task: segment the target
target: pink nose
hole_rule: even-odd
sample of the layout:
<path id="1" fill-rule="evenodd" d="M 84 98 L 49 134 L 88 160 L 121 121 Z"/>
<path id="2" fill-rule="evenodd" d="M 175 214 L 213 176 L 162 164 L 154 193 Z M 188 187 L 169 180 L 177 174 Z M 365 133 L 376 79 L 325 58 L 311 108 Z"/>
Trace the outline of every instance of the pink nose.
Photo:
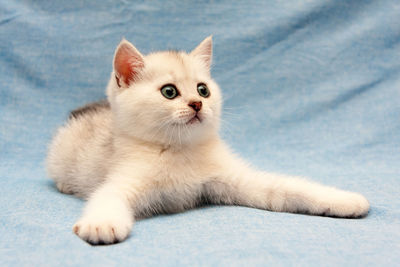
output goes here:
<path id="1" fill-rule="evenodd" d="M 197 112 L 198 112 L 200 111 L 202 106 L 202 102 L 200 101 L 198 102 L 192 102 L 187 105 L 191 107 Z"/>

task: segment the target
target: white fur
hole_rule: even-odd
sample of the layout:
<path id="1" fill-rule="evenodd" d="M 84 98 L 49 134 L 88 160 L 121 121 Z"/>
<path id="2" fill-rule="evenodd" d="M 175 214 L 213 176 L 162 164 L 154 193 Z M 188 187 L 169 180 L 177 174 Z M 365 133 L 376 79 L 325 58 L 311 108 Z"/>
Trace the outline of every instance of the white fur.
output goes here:
<path id="1" fill-rule="evenodd" d="M 362 195 L 316 184 L 302 179 L 257 171 L 234 155 L 218 135 L 221 104 L 220 89 L 210 76 L 209 70 L 212 53 L 212 42 L 209 36 L 191 53 L 161 52 L 143 56 L 132 46 L 133 58 L 144 61 L 134 79 L 126 83 L 117 84 L 117 72 L 113 71 L 107 89 L 107 94 L 111 109 L 104 108 L 69 120 L 66 125 L 60 128 L 50 147 L 48 157 L 48 172 L 61 192 L 73 194 L 89 199 L 82 216 L 72 228 L 78 236 L 91 243 L 112 243 L 124 240 L 129 234 L 135 218 L 161 212 L 177 212 L 194 207 L 205 199 L 212 203 L 241 205 L 274 211 L 295 212 L 342 217 L 359 217 L 368 214 L 369 203 Z M 180 97 L 170 100 L 161 95 L 160 87 L 172 83 L 180 90 Z M 202 108 L 198 114 L 202 122 L 186 124 L 196 113 L 188 104 L 192 101 L 202 101 Z M 196 90 L 199 82 L 207 84 L 211 94 L 209 98 L 202 98 Z M 124 39 L 117 50 L 123 45 L 132 45 Z M 132 68 L 137 68 L 133 61 Z"/>

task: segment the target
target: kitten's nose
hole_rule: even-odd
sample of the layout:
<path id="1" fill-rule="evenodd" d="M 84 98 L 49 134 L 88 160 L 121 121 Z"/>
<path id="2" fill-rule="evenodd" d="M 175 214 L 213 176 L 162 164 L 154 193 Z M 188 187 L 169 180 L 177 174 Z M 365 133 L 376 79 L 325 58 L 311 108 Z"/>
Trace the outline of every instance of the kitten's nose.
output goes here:
<path id="1" fill-rule="evenodd" d="M 193 108 L 196 112 L 199 112 L 200 111 L 202 106 L 202 102 L 200 101 L 196 102 L 191 102 L 187 105 Z"/>

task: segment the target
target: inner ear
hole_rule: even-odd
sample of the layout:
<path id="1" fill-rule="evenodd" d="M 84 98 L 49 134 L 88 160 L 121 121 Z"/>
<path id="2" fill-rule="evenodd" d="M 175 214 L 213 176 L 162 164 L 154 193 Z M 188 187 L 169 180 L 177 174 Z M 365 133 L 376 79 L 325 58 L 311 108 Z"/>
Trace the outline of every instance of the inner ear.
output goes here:
<path id="1" fill-rule="evenodd" d="M 139 72 L 143 69 L 144 65 L 144 60 L 141 54 L 131 43 L 124 39 L 118 46 L 115 53 L 114 60 L 114 69 L 116 77 L 116 81 L 119 87 L 123 87 L 125 88 L 130 86 L 135 80 L 138 76 Z"/>

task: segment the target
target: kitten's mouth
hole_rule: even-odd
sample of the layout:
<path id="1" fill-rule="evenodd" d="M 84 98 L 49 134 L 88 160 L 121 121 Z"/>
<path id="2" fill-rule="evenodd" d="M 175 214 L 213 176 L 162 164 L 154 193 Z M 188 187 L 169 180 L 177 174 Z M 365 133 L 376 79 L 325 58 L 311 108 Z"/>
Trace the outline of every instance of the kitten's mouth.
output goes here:
<path id="1" fill-rule="evenodd" d="M 201 123 L 201 119 L 199 118 L 197 114 L 195 116 L 189 120 L 186 124 L 190 124 Z"/>

